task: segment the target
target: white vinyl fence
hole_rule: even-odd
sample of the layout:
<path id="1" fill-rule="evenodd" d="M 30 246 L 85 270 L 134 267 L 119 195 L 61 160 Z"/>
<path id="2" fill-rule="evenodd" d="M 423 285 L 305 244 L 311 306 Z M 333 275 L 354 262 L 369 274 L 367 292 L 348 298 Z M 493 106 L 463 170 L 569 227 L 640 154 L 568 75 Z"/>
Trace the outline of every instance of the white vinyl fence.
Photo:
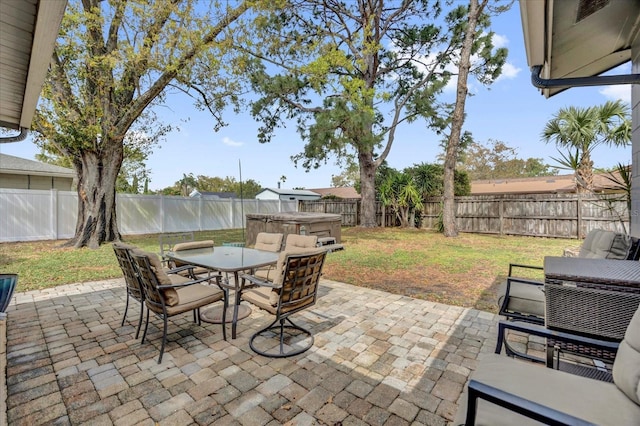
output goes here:
<path id="1" fill-rule="evenodd" d="M 255 213 L 273 213 L 297 211 L 297 201 L 186 198 L 174 196 L 117 194 L 117 215 L 119 230 L 124 235 L 213 230 L 240 228 L 245 225 L 245 215 Z M 74 237 L 77 215 L 77 192 L 50 190 L 26 190 L 0 189 L 0 242 L 28 241 L 66 239 Z"/>

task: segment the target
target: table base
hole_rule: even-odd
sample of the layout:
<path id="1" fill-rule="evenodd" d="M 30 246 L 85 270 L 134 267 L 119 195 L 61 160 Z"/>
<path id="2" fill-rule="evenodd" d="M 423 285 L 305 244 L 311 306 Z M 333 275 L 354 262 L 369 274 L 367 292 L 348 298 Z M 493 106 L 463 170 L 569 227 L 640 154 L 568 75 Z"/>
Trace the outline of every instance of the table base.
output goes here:
<path id="1" fill-rule="evenodd" d="M 222 316 L 223 308 L 219 306 L 213 307 L 203 311 L 201 311 L 200 316 L 202 321 L 210 323 L 219 324 L 222 322 Z M 238 315 L 237 319 L 240 320 L 247 317 L 251 314 L 251 308 L 246 305 L 238 305 Z M 232 323 L 233 320 L 234 306 L 228 306 L 226 314 L 226 323 Z"/>

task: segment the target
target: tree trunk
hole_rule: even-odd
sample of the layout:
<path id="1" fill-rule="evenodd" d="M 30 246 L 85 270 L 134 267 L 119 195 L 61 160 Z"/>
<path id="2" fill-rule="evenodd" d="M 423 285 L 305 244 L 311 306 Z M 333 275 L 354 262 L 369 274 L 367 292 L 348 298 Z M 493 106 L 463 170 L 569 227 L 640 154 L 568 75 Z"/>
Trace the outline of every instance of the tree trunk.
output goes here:
<path id="1" fill-rule="evenodd" d="M 359 155 L 360 177 L 361 187 L 361 210 L 360 225 L 361 227 L 370 228 L 377 226 L 376 217 L 375 179 L 376 167 L 373 159 L 373 155 L 369 152 L 360 152 Z"/>
<path id="2" fill-rule="evenodd" d="M 576 172 L 577 181 L 576 184 L 576 192 L 581 193 L 589 193 L 593 191 L 593 161 L 591 160 L 589 152 L 584 151 L 582 156 L 580 160 L 580 163 Z"/>
<path id="3" fill-rule="evenodd" d="M 468 90 L 467 83 L 471 65 L 471 56 L 478 18 L 486 4 L 486 0 L 479 5 L 477 0 L 470 0 L 468 15 L 469 19 L 466 28 L 458 66 L 456 101 L 451 124 L 451 131 L 447 145 L 444 167 L 443 225 L 445 237 L 454 237 L 458 235 L 456 223 L 456 214 L 454 189 L 455 185 L 454 176 L 458 149 L 464 118 L 465 103 Z"/>
<path id="4" fill-rule="evenodd" d="M 78 248 L 86 246 L 96 250 L 102 243 L 120 240 L 120 234 L 118 229 L 116 213 L 116 179 L 123 159 L 122 144 L 110 141 L 102 147 L 112 147 L 116 145 L 113 150 L 102 151 L 98 152 L 91 150 L 83 150 L 74 163 L 78 177 L 78 215 L 75 236 L 66 244 Z"/>

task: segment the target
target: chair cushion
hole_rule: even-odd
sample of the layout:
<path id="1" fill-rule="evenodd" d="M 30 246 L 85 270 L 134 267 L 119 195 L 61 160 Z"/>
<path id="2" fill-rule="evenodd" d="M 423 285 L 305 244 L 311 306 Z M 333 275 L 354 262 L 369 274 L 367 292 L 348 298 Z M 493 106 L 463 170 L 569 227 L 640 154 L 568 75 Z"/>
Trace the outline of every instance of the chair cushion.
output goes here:
<path id="1" fill-rule="evenodd" d="M 214 240 L 203 240 L 201 241 L 196 241 L 179 243 L 174 245 L 173 251 L 179 251 L 204 248 L 209 248 L 214 247 Z"/>
<path id="2" fill-rule="evenodd" d="M 278 294 L 276 293 L 275 303 L 274 300 L 274 293 L 270 287 L 258 287 L 246 291 L 242 293 L 242 298 L 245 300 L 274 315 L 276 314 L 276 308 L 278 304 Z M 285 313 L 298 308 L 304 305 L 312 304 L 314 300 L 308 300 L 283 308 L 281 312 Z"/>
<path id="3" fill-rule="evenodd" d="M 633 400 L 636 404 L 640 404 L 640 307 L 633 316 L 625 333 L 625 337 L 621 343 L 614 362 L 613 369 L 613 378 L 614 382 L 626 396 Z"/>
<path id="4" fill-rule="evenodd" d="M 140 250 L 136 250 L 137 254 L 145 256 L 149 259 L 149 263 L 159 285 L 170 285 L 187 281 L 184 277 L 180 277 L 180 280 L 177 275 L 168 275 L 164 269 L 161 260 L 155 253 L 147 252 Z M 163 289 L 162 292 L 165 299 L 165 304 L 168 306 L 176 306 L 179 302 L 179 298 L 175 289 Z"/>
<path id="5" fill-rule="evenodd" d="M 481 358 L 476 370 L 472 375 L 473 379 L 486 384 L 596 424 L 621 426 L 626 425 L 637 425 L 640 417 L 640 407 L 624 395 L 614 384 L 575 375 L 545 367 L 541 365 L 494 354 L 487 354 Z M 541 424 L 481 399 L 478 404 L 476 425 L 520 425 Z M 466 410 L 466 392 L 461 400 L 454 424 L 456 425 L 464 423 Z"/>
<path id="6" fill-rule="evenodd" d="M 544 319 L 545 316 L 545 298 L 543 285 L 526 284 L 521 282 L 513 281 L 512 280 L 509 293 L 509 300 L 506 309 L 506 311 L 534 315 Z M 506 281 L 498 288 L 498 306 L 502 308 L 507 286 Z"/>
<path id="7" fill-rule="evenodd" d="M 626 234 L 616 233 L 613 239 L 609 252 L 606 257 L 608 259 L 614 259 L 623 260 L 627 259 L 630 250 L 632 245 L 632 238 Z"/>
<path id="8" fill-rule="evenodd" d="M 289 251 L 294 250 L 300 248 L 312 248 L 317 247 L 317 235 L 307 235 L 289 234 L 288 233 L 284 250 Z"/>
<path id="9" fill-rule="evenodd" d="M 282 246 L 283 234 L 281 233 L 273 233 L 259 232 L 256 238 L 256 242 L 254 248 L 256 249 L 274 252 L 279 252 Z"/>
<path id="10" fill-rule="evenodd" d="M 224 295 L 223 291 L 217 287 L 200 284 L 194 284 L 177 289 L 177 292 L 180 303 L 175 305 L 167 306 L 167 315 L 173 315 L 193 310 L 197 308 L 223 299 Z"/>

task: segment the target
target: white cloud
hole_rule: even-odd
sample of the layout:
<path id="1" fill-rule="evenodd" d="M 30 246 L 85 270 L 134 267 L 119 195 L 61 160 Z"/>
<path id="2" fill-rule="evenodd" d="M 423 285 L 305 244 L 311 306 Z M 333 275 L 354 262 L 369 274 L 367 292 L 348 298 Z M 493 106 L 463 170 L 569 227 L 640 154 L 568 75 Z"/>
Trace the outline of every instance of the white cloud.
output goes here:
<path id="1" fill-rule="evenodd" d="M 513 64 L 509 62 L 506 62 L 503 66 L 501 76 L 500 74 L 499 79 L 515 79 L 522 69 L 517 67 Z"/>
<path id="2" fill-rule="evenodd" d="M 222 141 L 225 145 L 229 146 L 236 147 L 244 145 L 244 143 L 235 141 L 228 137 L 223 137 Z"/>
<path id="3" fill-rule="evenodd" d="M 497 34 L 493 34 L 492 41 L 495 48 L 499 48 L 506 47 L 509 43 L 509 41 L 507 37 L 502 35 Z"/>
<path id="4" fill-rule="evenodd" d="M 611 100 L 621 100 L 630 104 L 631 100 L 631 85 L 613 85 L 611 86 L 607 86 L 600 90 L 599 89 L 599 93 Z"/>

